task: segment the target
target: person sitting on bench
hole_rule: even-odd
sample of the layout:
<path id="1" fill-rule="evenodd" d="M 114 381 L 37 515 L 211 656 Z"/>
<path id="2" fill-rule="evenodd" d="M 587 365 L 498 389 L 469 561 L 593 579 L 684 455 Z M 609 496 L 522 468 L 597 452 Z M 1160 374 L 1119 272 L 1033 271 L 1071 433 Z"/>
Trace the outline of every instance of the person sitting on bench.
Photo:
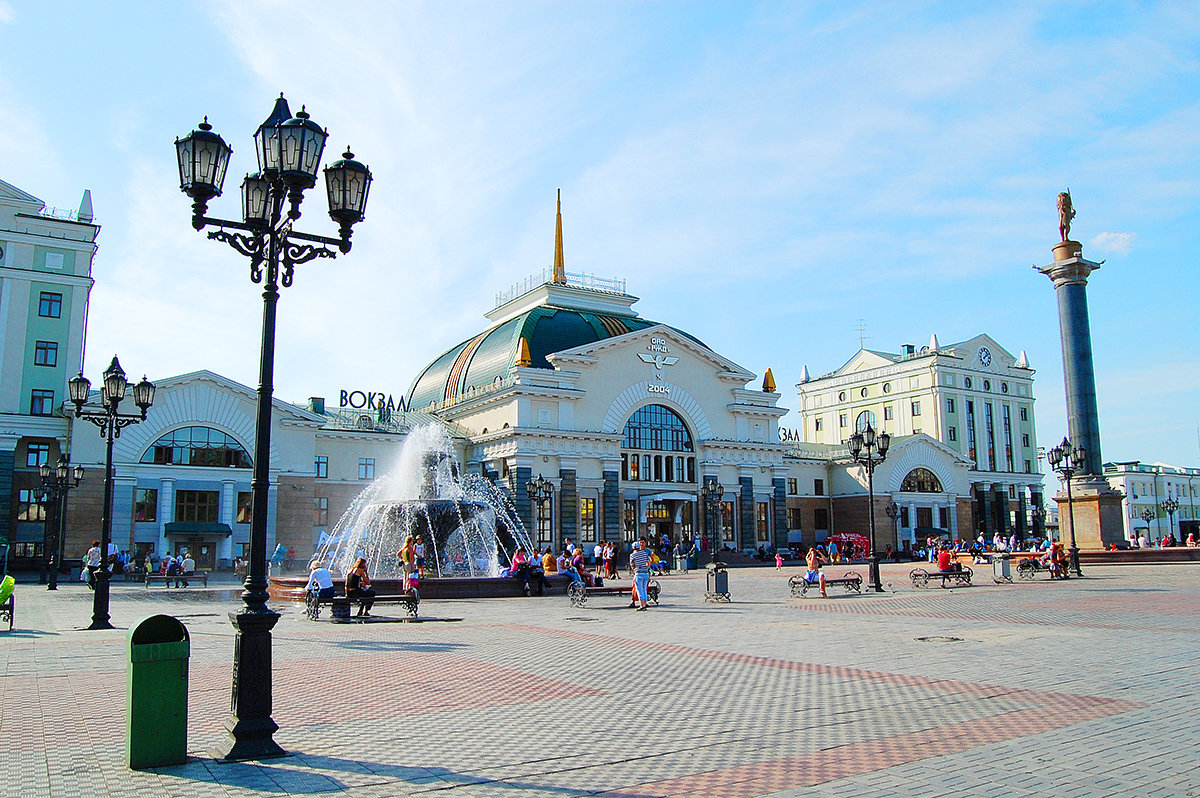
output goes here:
<path id="1" fill-rule="evenodd" d="M 369 599 L 375 598 L 376 593 L 370 586 L 370 581 L 367 571 L 365 558 L 360 557 L 346 577 L 345 584 L 347 598 L 356 599 L 360 602 L 358 617 L 369 616 L 373 602 Z"/>
<path id="2" fill-rule="evenodd" d="M 958 563 L 954 559 L 951 554 L 948 547 L 943 546 L 938 550 L 937 559 L 938 570 L 942 572 L 955 572 L 960 570 Z"/>
<path id="3" fill-rule="evenodd" d="M 317 558 L 310 563 L 310 579 L 304 590 L 314 592 L 319 599 L 333 598 L 335 594 L 335 589 L 330 571 Z"/>
<path id="4" fill-rule="evenodd" d="M 811 584 L 817 584 L 820 589 L 820 593 L 822 597 L 827 597 L 825 577 L 820 569 L 823 562 L 828 563 L 828 558 L 820 552 L 821 551 L 815 546 L 810 548 L 805 558 L 808 569 L 804 577 L 805 581 Z"/>

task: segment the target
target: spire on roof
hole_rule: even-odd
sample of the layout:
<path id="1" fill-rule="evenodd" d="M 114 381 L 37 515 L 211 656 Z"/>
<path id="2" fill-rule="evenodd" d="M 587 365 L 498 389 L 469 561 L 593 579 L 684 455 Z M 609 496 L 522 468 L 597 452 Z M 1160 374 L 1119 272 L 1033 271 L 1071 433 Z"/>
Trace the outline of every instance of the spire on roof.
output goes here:
<path id="1" fill-rule="evenodd" d="M 552 282 L 565 285 L 566 281 L 563 251 L 561 204 L 561 189 L 558 189 L 558 194 L 556 218 L 555 245 L 553 268 L 553 277 Z"/>
<path id="2" fill-rule="evenodd" d="M 768 393 L 774 393 L 776 390 L 776 385 L 772 370 L 768 368 L 765 373 L 762 388 L 763 392 Z"/>
<path id="3" fill-rule="evenodd" d="M 802 366 L 801 380 L 801 384 L 806 383 L 811 380 L 809 372 L 806 365 Z"/>
<path id="4" fill-rule="evenodd" d="M 517 358 L 515 364 L 518 367 L 531 367 L 531 358 L 528 343 L 525 337 L 519 338 L 519 345 Z"/>
<path id="5" fill-rule="evenodd" d="M 79 221 L 88 223 L 92 222 L 94 217 L 92 201 L 90 189 L 85 189 L 83 195 L 78 211 L 77 217 Z"/>
<path id="6" fill-rule="evenodd" d="M 1030 368 L 1026 352 L 1025 350 L 1021 350 L 1020 355 L 1016 363 L 1016 367 L 1026 369 Z"/>
<path id="7" fill-rule="evenodd" d="M 932 333 L 930 338 L 929 347 L 928 347 L 931 352 L 937 351 L 939 348 L 939 343 L 937 338 L 936 333 Z"/>

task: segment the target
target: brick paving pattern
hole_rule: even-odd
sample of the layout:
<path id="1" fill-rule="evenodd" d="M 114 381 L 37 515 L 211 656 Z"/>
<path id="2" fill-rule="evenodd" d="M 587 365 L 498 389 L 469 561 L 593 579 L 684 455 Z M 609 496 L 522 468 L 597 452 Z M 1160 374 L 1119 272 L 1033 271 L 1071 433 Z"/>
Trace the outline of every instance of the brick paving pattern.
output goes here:
<path id="1" fill-rule="evenodd" d="M 263 763 L 217 764 L 207 753 L 223 736 L 228 714 L 233 636 L 226 614 L 239 606 L 232 584 L 180 592 L 116 585 L 111 608 L 118 631 L 86 632 L 92 595 L 81 585 L 65 585 L 55 594 L 33 585 L 18 586 L 19 627 L 0 639 L 0 778 L 5 794 L 39 796 L 278 796 L 282 795 L 445 796 L 460 798 L 715 796 L 1200 796 L 1200 713 L 1196 713 L 1200 658 L 1195 641 L 1200 603 L 1200 568 L 1184 565 L 1091 568 L 1083 580 L 994 585 L 980 566 L 974 588 L 914 590 L 906 584 L 909 566 L 884 565 L 888 593 L 789 599 L 785 572 L 742 568 L 731 572 L 732 605 L 703 605 L 704 574 L 664 577 L 662 607 L 631 613 L 619 597 L 597 596 L 575 609 L 563 598 L 423 602 L 421 623 L 332 624 L 308 622 L 296 606 L 282 604 L 273 653 L 276 739 L 292 755 Z M 143 773 L 124 767 L 127 628 L 159 611 L 179 617 L 191 631 L 188 764 Z"/>

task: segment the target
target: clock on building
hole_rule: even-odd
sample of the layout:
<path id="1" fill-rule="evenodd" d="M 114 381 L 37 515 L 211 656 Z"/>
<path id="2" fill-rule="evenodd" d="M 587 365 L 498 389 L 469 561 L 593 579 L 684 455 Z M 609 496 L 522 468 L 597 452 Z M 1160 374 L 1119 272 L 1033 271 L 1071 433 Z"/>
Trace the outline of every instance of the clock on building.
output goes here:
<path id="1" fill-rule="evenodd" d="M 978 351 L 978 359 L 981 364 L 986 367 L 991 365 L 992 359 L 992 355 L 989 348 L 985 347 L 981 347 Z"/>

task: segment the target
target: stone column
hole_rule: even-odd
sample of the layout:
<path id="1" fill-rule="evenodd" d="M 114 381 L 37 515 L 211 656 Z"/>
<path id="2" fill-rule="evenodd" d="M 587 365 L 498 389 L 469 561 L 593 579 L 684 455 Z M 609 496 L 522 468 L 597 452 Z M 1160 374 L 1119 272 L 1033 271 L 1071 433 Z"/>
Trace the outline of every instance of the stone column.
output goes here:
<path id="1" fill-rule="evenodd" d="M 559 514 L 559 533 L 558 538 L 559 546 L 567 538 L 571 539 L 576 545 L 580 545 L 578 535 L 578 500 L 576 470 L 572 468 L 561 468 L 560 473 Z"/>
<path id="2" fill-rule="evenodd" d="M 1033 508 L 1040 508 L 1044 510 L 1044 497 L 1039 488 L 1031 489 L 1030 501 Z M 1032 522 L 1032 537 L 1037 538 L 1045 538 L 1044 522 L 1035 516 Z"/>
<path id="3" fill-rule="evenodd" d="M 755 519 L 755 499 L 753 487 L 753 477 L 739 477 L 740 488 L 739 505 L 739 533 L 736 537 L 739 549 L 744 548 L 756 548 L 755 537 L 756 532 Z"/>
<path id="4" fill-rule="evenodd" d="M 1015 532 L 1018 539 L 1024 539 L 1027 535 L 1026 517 L 1027 511 L 1024 489 L 1020 489 L 1018 493 Z"/>
<path id="5" fill-rule="evenodd" d="M 620 528 L 622 521 L 622 514 L 621 499 L 619 489 L 619 480 L 620 472 L 616 470 L 605 470 L 603 473 L 604 485 L 601 498 L 603 518 L 603 529 L 602 536 L 604 540 L 615 541 L 620 540 Z"/>
<path id="6" fill-rule="evenodd" d="M 777 549 L 786 548 L 788 544 L 788 530 L 785 480 L 781 478 L 774 478 L 772 482 L 773 486 L 773 510 L 774 544 Z"/>

